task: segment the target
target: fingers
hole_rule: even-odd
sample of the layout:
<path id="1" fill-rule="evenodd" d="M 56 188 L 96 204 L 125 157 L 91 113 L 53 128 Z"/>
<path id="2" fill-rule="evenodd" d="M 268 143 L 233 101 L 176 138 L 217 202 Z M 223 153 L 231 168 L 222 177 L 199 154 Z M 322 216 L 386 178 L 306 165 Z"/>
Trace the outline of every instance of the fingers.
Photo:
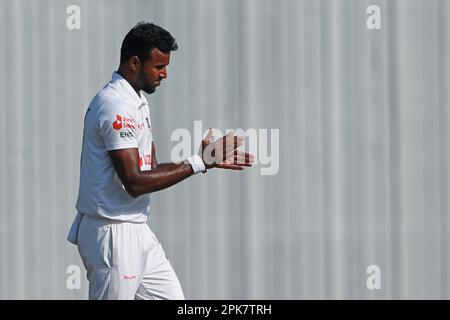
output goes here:
<path id="1" fill-rule="evenodd" d="M 208 145 L 203 151 L 208 151 L 209 158 L 207 157 L 203 157 L 204 161 L 210 158 L 212 162 L 211 165 L 218 168 L 233 170 L 242 170 L 253 165 L 255 162 L 255 155 L 237 150 L 240 147 L 245 143 L 245 136 L 234 135 L 234 131 L 230 131 L 224 136 L 215 141 L 211 141 L 212 137 L 212 130 L 210 128 L 204 140 Z"/>
<path id="2" fill-rule="evenodd" d="M 224 154 L 228 152 L 236 149 L 243 145 L 245 141 L 245 137 L 239 136 L 229 136 L 227 135 L 220 141 L 219 146 L 222 145 L 222 149 Z"/>
<path id="3" fill-rule="evenodd" d="M 221 149 L 223 157 L 218 157 L 223 160 L 227 158 L 232 154 L 240 147 L 245 143 L 245 137 L 241 136 L 233 136 L 233 132 L 231 130 L 227 135 L 222 138 L 217 144 L 217 150 Z M 220 148 L 220 145 L 222 145 L 222 148 Z"/>
<path id="4" fill-rule="evenodd" d="M 240 165 L 250 166 L 254 164 L 255 162 L 255 157 L 251 154 L 245 152 L 237 151 L 236 152 L 228 154 L 225 159 L 224 161 L 231 161 L 235 164 Z"/>
<path id="5" fill-rule="evenodd" d="M 234 131 L 229 131 L 226 135 L 221 137 L 221 138 L 216 141 L 219 144 L 223 144 L 224 142 L 225 140 L 225 142 L 232 141 L 232 138 L 234 134 Z"/>
<path id="6" fill-rule="evenodd" d="M 241 136 L 234 136 L 234 139 L 228 143 L 227 142 L 227 146 L 234 148 L 232 149 L 236 149 L 238 148 L 242 145 L 243 145 L 245 141 L 245 137 Z"/>
<path id="7" fill-rule="evenodd" d="M 235 157 L 234 158 L 232 161 L 233 164 L 245 166 L 250 167 L 254 164 L 254 161 L 251 160 L 247 158 Z"/>
<path id="8" fill-rule="evenodd" d="M 250 160 L 249 158 L 241 157 L 234 157 L 233 162 L 234 164 L 247 166 L 250 167 L 254 164 L 254 160 Z"/>
<path id="9" fill-rule="evenodd" d="M 231 152 L 229 152 L 226 154 L 226 158 L 229 158 L 233 156 L 243 157 L 247 158 L 251 160 L 255 160 L 255 156 L 252 154 L 246 152 L 238 151 L 240 150 L 235 150 Z"/>
<path id="10" fill-rule="evenodd" d="M 236 165 L 226 164 L 220 164 L 216 166 L 217 168 L 233 170 L 243 170 L 244 168 L 244 167 Z"/>
<path id="11" fill-rule="evenodd" d="M 212 128 L 209 128 L 208 132 L 206 136 L 203 140 L 209 142 L 207 143 L 211 142 L 212 138 Z"/>
<path id="12" fill-rule="evenodd" d="M 240 136 L 238 135 L 234 136 L 234 132 L 235 131 L 231 130 L 224 136 L 219 139 L 218 142 L 223 143 L 224 141 L 226 145 L 234 146 L 233 145 L 234 142 L 235 148 L 237 148 L 236 144 L 239 142 L 240 143 L 244 141 L 245 139 L 245 137 L 244 136 Z"/>
<path id="13" fill-rule="evenodd" d="M 249 154 L 243 153 L 241 151 L 241 155 L 233 155 L 222 162 L 219 164 L 232 165 L 236 165 L 242 167 L 250 167 L 255 163 L 254 158 L 249 157 Z"/>

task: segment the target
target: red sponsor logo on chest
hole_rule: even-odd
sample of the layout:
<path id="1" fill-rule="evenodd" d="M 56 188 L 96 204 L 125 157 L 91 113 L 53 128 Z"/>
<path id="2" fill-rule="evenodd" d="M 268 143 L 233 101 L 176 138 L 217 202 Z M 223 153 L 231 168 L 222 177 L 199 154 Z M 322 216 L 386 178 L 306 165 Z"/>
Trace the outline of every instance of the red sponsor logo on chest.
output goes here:
<path id="1" fill-rule="evenodd" d="M 119 130 L 123 128 L 128 128 L 135 129 L 135 123 L 133 119 L 120 116 L 121 115 L 116 115 L 116 121 L 113 122 L 113 127 L 115 130 Z"/>

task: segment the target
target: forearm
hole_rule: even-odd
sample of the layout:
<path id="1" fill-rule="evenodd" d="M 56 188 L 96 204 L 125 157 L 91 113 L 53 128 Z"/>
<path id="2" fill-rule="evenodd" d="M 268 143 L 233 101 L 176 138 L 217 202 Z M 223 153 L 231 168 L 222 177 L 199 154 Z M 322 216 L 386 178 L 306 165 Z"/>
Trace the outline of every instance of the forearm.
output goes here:
<path id="1" fill-rule="evenodd" d="M 163 164 L 158 164 L 156 169 L 148 171 L 140 171 L 133 180 L 131 184 L 132 195 L 136 197 L 141 195 L 158 191 L 169 187 L 193 175 L 192 165 L 183 163 L 179 164 L 171 163 L 165 163 Z"/>
<path id="2" fill-rule="evenodd" d="M 153 170 L 162 168 L 171 167 L 172 167 L 174 163 L 157 163 L 155 167 L 151 169 Z M 150 171 L 146 171 L 144 172 L 148 172 Z"/>

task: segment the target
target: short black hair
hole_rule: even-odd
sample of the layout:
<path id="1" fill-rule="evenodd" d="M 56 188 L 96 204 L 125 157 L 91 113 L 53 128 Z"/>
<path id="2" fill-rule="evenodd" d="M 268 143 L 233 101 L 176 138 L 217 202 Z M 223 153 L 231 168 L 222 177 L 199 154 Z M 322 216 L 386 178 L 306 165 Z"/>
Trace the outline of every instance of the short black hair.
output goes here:
<path id="1" fill-rule="evenodd" d="M 139 22 L 129 31 L 122 42 L 121 51 L 120 64 L 124 63 L 131 57 L 135 55 L 139 57 L 143 61 L 149 59 L 148 52 L 155 48 L 164 53 L 177 50 L 178 46 L 173 36 L 166 30 L 159 26 L 149 22 Z"/>

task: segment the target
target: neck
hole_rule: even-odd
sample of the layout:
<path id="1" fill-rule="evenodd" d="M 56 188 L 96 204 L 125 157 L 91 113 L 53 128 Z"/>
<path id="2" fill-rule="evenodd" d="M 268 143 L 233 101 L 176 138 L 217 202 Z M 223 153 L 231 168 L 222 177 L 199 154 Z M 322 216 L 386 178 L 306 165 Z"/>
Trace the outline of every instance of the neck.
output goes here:
<path id="1" fill-rule="evenodd" d="M 116 72 L 120 75 L 129 83 L 136 92 L 139 97 L 141 97 L 141 89 L 136 85 L 132 79 L 132 78 L 129 73 L 122 69 L 124 68 L 119 67 L 118 71 Z"/>

